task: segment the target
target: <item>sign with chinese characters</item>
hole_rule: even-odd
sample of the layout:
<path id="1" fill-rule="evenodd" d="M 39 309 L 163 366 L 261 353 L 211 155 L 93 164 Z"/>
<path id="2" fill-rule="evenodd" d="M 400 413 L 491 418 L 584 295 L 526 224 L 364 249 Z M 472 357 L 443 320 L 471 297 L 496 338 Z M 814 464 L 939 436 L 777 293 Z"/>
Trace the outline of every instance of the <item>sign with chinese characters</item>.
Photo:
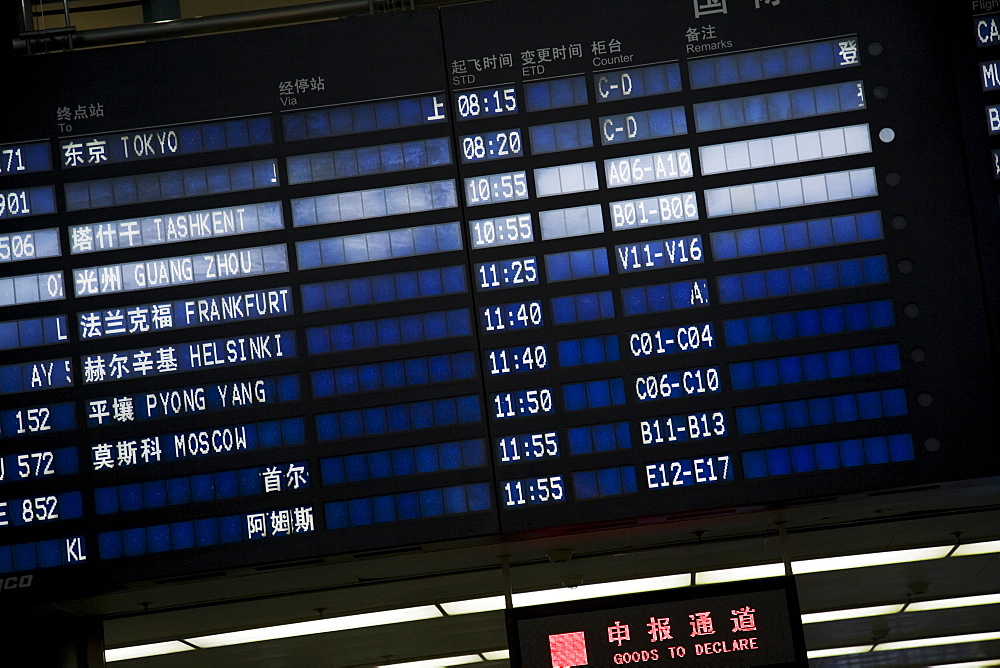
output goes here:
<path id="1" fill-rule="evenodd" d="M 511 665 L 515 668 L 580 668 L 622 665 L 721 666 L 772 667 L 805 665 L 806 655 L 793 577 L 714 585 L 516 609 L 507 613 L 507 620 Z"/>

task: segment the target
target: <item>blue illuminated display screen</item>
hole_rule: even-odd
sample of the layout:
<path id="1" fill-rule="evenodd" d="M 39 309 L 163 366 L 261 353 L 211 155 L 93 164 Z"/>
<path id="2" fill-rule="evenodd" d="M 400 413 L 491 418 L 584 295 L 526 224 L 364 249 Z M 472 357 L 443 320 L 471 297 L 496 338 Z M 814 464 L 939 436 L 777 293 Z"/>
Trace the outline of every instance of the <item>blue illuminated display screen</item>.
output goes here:
<path id="1" fill-rule="evenodd" d="M 631 431 L 627 422 L 616 422 L 571 428 L 567 430 L 567 442 L 570 454 L 575 455 L 631 449 L 632 445 Z"/>
<path id="2" fill-rule="evenodd" d="M 33 91 L 46 80 L 61 106 L 30 91 L 0 131 L 0 577 L 47 571 L 52 591 L 85 593 L 160 578 L 196 576 L 212 563 L 238 567 L 404 548 L 433 541 L 517 539 L 522 533 L 772 504 L 1000 474 L 985 415 L 995 412 L 991 332 L 1000 331 L 1000 267 L 993 266 L 1000 172 L 1000 115 L 1000 61 L 966 41 L 966 87 L 983 98 L 947 105 L 925 91 L 952 89 L 938 7 L 923 2 L 877 17 L 862 0 L 821 3 L 694 3 L 719 9 L 701 22 L 689 2 L 629 3 L 629 12 L 610 12 L 601 0 L 552 0 L 561 20 L 544 20 L 535 2 L 511 0 L 73 53 L 57 60 L 25 55 L 9 70 L 11 90 Z M 138 77 L 116 66 L 134 60 L 148 66 Z M 242 56 L 272 53 L 266 67 Z M 913 50 L 912 36 L 926 36 L 928 49 Z"/>

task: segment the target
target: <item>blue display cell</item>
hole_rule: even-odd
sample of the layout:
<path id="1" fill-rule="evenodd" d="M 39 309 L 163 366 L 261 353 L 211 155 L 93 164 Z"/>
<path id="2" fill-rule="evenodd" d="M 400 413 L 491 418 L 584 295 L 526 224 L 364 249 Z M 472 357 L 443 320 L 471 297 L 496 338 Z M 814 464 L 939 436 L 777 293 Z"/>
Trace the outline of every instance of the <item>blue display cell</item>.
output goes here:
<path id="1" fill-rule="evenodd" d="M 573 483 L 576 499 L 581 500 L 635 493 L 637 489 L 634 468 L 627 466 L 573 473 Z"/>
<path id="2" fill-rule="evenodd" d="M 199 502 L 209 501 L 215 499 L 215 482 L 214 477 L 210 474 L 199 474 L 191 477 L 192 501 Z"/>
<path id="3" fill-rule="evenodd" d="M 738 57 L 727 55 L 715 58 L 713 63 L 715 71 L 715 78 L 717 85 L 721 85 L 737 83 L 741 81 L 741 76 Z"/>
<path id="4" fill-rule="evenodd" d="M 368 498 L 354 499 L 348 501 L 348 513 L 350 525 L 355 526 L 364 526 L 372 524 L 374 520 L 372 499 Z"/>
<path id="5" fill-rule="evenodd" d="M 782 340 L 796 337 L 796 326 L 795 313 L 779 313 L 772 316 L 755 316 L 744 320 L 726 321 L 736 326 L 743 322 L 745 333 L 743 343 L 749 343 L 751 339 L 755 342 L 762 340 L 766 341 L 774 339 Z M 742 345 L 734 340 L 730 345 Z"/>
<path id="6" fill-rule="evenodd" d="M 100 559 L 113 559 L 123 557 L 123 549 L 121 533 L 117 532 L 107 532 L 99 534 L 98 539 L 98 548 Z"/>
<path id="7" fill-rule="evenodd" d="M 792 472 L 796 473 L 809 472 L 816 469 L 816 455 L 813 446 L 792 446 L 789 450 Z"/>
<path id="8" fill-rule="evenodd" d="M 567 340 L 558 342 L 557 347 L 559 355 L 559 365 L 564 368 L 588 364 L 596 364 L 619 360 L 617 336 L 613 335 L 602 336 Z"/>
<path id="9" fill-rule="evenodd" d="M 545 255 L 546 271 L 546 277 L 549 282 L 554 282 L 604 276 L 609 274 L 607 250 L 603 247 L 598 248 Z"/>
<path id="10" fill-rule="evenodd" d="M 421 517 L 436 517 L 444 514 L 444 508 L 442 492 L 439 488 L 430 490 L 422 490 L 418 493 L 419 497 L 421 513 Z"/>
<path id="11" fill-rule="evenodd" d="M 615 314 L 612 296 L 610 290 L 596 293 L 592 293 L 552 298 L 551 302 L 554 324 L 567 324 L 614 318 Z"/>
<path id="12" fill-rule="evenodd" d="M 41 541 L 37 543 L 37 551 L 38 567 L 43 568 L 61 565 L 61 555 L 63 548 L 60 540 L 48 540 L 46 541 Z"/>
<path id="13" fill-rule="evenodd" d="M 147 551 L 146 533 L 144 529 L 139 528 L 127 529 L 121 532 L 122 536 L 123 550 L 124 556 L 135 556 L 143 554 Z"/>
<path id="14" fill-rule="evenodd" d="M 615 379 L 590 381 L 563 385 L 564 406 L 567 411 L 581 410 L 589 408 L 601 408 L 616 405 L 623 405 L 625 401 L 624 383 L 622 378 L 613 378 Z"/>
<path id="15" fill-rule="evenodd" d="M 159 526 L 150 527 L 146 530 L 147 536 L 147 545 L 149 553 L 165 552 L 171 549 L 170 525 L 157 525 Z"/>
<path id="16" fill-rule="evenodd" d="M 195 521 L 195 530 L 196 542 L 198 546 L 206 546 L 217 545 L 219 542 L 219 529 L 217 521 L 213 519 L 204 519 Z"/>
<path id="17" fill-rule="evenodd" d="M 214 475 L 215 481 L 215 497 L 221 499 L 232 498 L 239 496 L 239 485 L 237 471 L 224 471 L 218 472 Z"/>
<path id="18" fill-rule="evenodd" d="M 585 148 L 591 148 L 593 144 L 593 136 L 589 120 L 582 119 L 552 124 L 533 126 L 529 127 L 529 133 L 531 152 L 536 155 Z M 485 158 L 491 157 L 488 149 Z"/>
<path id="19" fill-rule="evenodd" d="M 577 76 L 560 79 L 555 79 L 537 82 L 528 82 L 524 84 L 526 110 L 530 112 L 584 105 L 588 103 L 588 99 L 585 80 L 583 76 Z"/>
<path id="20" fill-rule="evenodd" d="M 765 451 L 766 463 L 767 468 L 771 475 L 780 475 L 790 473 L 792 469 L 788 449 L 784 448 L 776 448 Z"/>
<path id="21" fill-rule="evenodd" d="M 38 567 L 37 552 L 37 543 L 25 543 L 12 546 L 13 556 L 13 571 L 27 571 L 34 570 Z"/>
<path id="22" fill-rule="evenodd" d="M 195 527 L 193 522 L 178 522 L 170 525 L 170 542 L 173 550 L 187 549 L 195 547 Z"/>
<path id="23" fill-rule="evenodd" d="M 397 520 L 395 501 L 391 495 L 372 498 L 372 505 L 374 516 L 374 522 L 379 523 L 392 522 Z"/>
<path id="24" fill-rule="evenodd" d="M 147 508 L 158 508 L 167 505 L 167 497 L 166 482 L 161 480 L 143 483 L 143 505 Z"/>
<path id="25" fill-rule="evenodd" d="M 176 478 L 167 481 L 167 499 L 169 504 L 176 505 L 191 503 L 192 499 L 190 478 Z M 99 489 L 95 491 L 95 497 L 98 492 L 113 490 L 113 488 L 106 488 L 103 490 Z"/>
<path id="26" fill-rule="evenodd" d="M 863 438 L 864 458 L 866 464 L 880 464 L 889 462 L 890 460 L 888 444 L 887 440 L 883 438 Z"/>

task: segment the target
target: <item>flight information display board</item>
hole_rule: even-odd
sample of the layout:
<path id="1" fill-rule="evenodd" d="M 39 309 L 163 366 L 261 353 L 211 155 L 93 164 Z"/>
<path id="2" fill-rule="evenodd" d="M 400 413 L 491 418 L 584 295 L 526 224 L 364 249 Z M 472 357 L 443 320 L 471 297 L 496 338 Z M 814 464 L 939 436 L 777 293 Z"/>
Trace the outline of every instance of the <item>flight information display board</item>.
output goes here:
<path id="1" fill-rule="evenodd" d="M 874 17 L 863 2 L 677 2 L 491 2 L 237 34 L 18 59 L 11 71 L 17 117 L 0 128 L 0 571 L 5 588 L 65 592 L 265 563 L 814 498 L 997 474 L 999 467 L 984 416 L 997 407 L 985 303 L 993 275 L 970 205 L 946 21 L 935 10 L 901 2 Z"/>

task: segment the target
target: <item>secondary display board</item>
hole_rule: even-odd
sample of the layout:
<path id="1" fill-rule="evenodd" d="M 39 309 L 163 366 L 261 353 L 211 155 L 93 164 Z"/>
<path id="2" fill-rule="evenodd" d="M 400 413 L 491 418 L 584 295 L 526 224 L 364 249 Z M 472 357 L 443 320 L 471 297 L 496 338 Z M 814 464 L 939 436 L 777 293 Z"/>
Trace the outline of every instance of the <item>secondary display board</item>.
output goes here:
<path id="1" fill-rule="evenodd" d="M 794 667 L 808 664 L 793 577 L 699 587 L 521 608 L 507 611 L 506 616 L 512 667 L 542 668 L 607 667 L 618 665 L 658 665 L 662 661 L 678 666 Z"/>
<path id="2" fill-rule="evenodd" d="M 12 113 L 0 128 L 0 572 L 5 588 L 58 595 L 243 566 L 587 524 L 768 504 L 997 474 L 999 469 L 988 420 L 997 406 L 985 302 L 994 299 L 996 199 L 984 137 L 963 139 L 985 185 L 967 183 L 959 114 L 981 121 L 983 101 L 961 111 L 956 88 L 976 84 L 976 60 L 958 75 L 953 58 L 972 50 L 973 21 L 909 2 L 754 1 L 493 2 L 169 42 L 19 58 L 9 71 Z"/>

